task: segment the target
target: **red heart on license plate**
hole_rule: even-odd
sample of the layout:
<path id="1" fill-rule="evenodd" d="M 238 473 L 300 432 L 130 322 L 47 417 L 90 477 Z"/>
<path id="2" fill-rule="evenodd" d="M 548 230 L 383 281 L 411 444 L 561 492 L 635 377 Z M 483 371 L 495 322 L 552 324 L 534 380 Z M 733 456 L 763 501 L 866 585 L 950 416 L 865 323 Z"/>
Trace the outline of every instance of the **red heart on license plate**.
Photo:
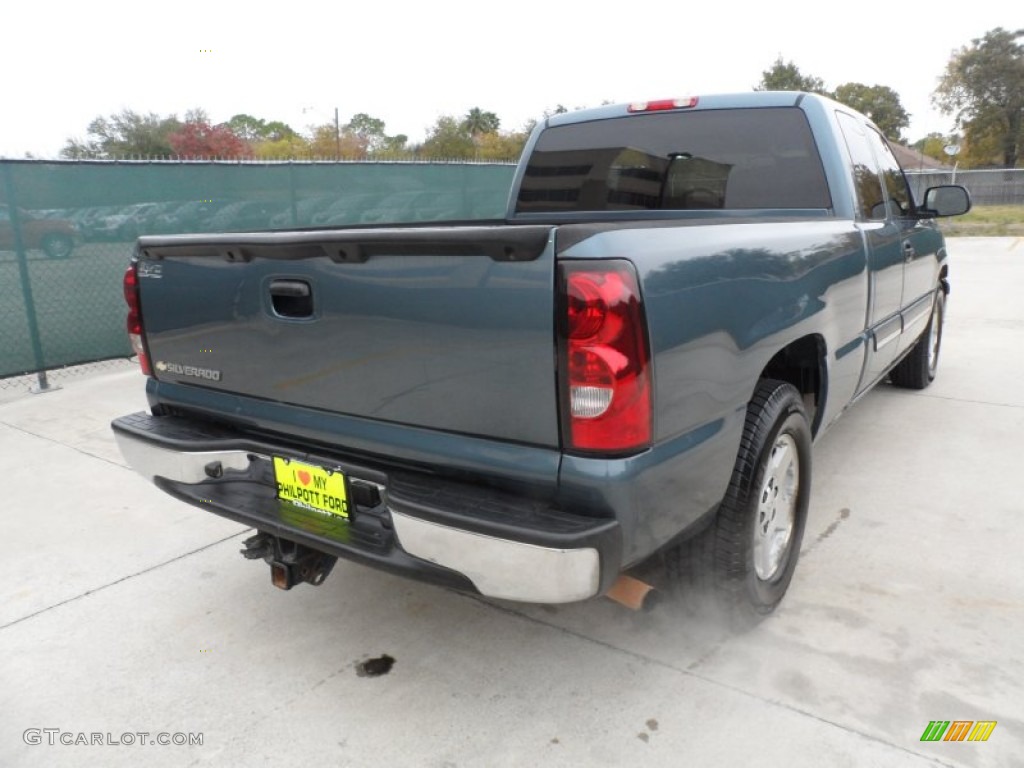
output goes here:
<path id="1" fill-rule="evenodd" d="M 300 470 L 297 474 L 300 481 L 303 485 L 307 485 L 311 482 L 311 477 L 310 473 L 306 471 Z"/>

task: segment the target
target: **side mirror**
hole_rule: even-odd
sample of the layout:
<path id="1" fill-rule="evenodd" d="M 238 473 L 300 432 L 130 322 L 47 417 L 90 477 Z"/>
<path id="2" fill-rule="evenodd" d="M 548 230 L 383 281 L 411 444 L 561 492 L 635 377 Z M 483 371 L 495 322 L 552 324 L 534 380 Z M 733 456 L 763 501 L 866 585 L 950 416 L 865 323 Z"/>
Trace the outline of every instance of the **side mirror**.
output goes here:
<path id="1" fill-rule="evenodd" d="M 923 206 L 918 212 L 925 217 L 944 217 L 964 214 L 970 210 L 971 204 L 969 193 L 964 187 L 957 185 L 945 185 L 928 188 L 925 193 Z"/>

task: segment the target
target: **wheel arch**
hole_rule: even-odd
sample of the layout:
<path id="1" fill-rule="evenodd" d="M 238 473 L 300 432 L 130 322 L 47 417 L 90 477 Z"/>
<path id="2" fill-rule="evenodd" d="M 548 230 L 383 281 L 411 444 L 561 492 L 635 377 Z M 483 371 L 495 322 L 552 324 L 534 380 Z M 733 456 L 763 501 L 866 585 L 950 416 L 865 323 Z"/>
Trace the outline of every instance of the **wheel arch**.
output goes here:
<path id="1" fill-rule="evenodd" d="M 810 334 L 794 340 L 778 351 L 765 366 L 758 379 L 775 379 L 790 383 L 801 393 L 811 426 L 812 436 L 816 436 L 821 425 L 828 391 L 827 346 L 824 338 L 819 334 Z"/>

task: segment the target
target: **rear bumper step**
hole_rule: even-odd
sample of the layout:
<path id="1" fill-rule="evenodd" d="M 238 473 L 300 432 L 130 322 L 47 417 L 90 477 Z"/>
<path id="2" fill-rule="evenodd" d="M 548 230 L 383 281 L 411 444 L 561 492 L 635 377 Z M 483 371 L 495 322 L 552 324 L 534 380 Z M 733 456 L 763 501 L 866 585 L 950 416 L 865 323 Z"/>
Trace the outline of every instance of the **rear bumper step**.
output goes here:
<path id="1" fill-rule="evenodd" d="M 176 416 L 154 416 L 141 412 L 115 420 L 112 427 L 123 455 L 135 470 L 173 496 L 230 519 L 333 556 L 341 557 L 421 580 L 497 598 L 540 603 L 560 603 L 582 600 L 603 593 L 618 576 L 621 554 L 620 530 L 617 521 L 575 515 L 552 507 L 549 503 L 419 473 L 371 468 L 321 454 L 297 453 L 294 448 Z M 349 478 L 356 504 L 350 521 L 299 507 L 276 498 L 271 457 L 277 455 L 339 469 Z"/>

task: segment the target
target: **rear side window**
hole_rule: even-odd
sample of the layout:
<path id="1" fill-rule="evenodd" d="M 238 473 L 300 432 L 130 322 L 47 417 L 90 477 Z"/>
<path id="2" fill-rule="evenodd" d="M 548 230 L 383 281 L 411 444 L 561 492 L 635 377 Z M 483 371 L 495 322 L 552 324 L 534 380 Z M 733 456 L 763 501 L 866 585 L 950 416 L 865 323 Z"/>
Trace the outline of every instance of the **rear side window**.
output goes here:
<path id="1" fill-rule="evenodd" d="M 804 113 L 795 107 L 660 113 L 578 123 L 547 129 L 542 133 L 526 168 L 515 211 L 525 213 L 539 212 L 773 208 L 778 209 L 831 208 L 831 201 L 820 158 Z"/>
<path id="2" fill-rule="evenodd" d="M 873 153 L 866 130 L 859 120 L 843 112 L 837 112 L 837 117 L 847 145 L 852 165 L 861 220 L 872 221 L 886 220 L 887 216 L 882 180 L 877 165 L 877 160 Z"/>
<path id="3" fill-rule="evenodd" d="M 904 174 L 897 160 L 885 139 L 873 129 L 867 129 L 867 138 L 874 148 L 880 167 L 890 203 L 894 209 L 894 214 L 898 216 L 906 216 L 912 208 L 910 191 Z"/>

